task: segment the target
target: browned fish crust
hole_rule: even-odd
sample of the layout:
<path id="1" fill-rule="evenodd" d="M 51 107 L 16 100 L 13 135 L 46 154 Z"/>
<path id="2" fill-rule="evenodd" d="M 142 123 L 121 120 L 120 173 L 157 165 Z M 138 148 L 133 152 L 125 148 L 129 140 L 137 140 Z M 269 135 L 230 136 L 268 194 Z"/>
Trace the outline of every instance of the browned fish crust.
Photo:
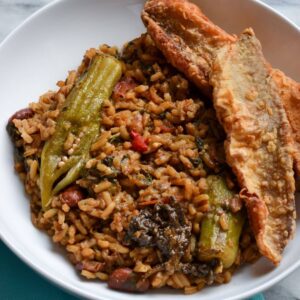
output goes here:
<path id="1" fill-rule="evenodd" d="M 246 30 L 238 41 L 223 47 L 217 53 L 212 73 L 211 83 L 214 89 L 213 94 L 214 104 L 219 120 L 222 124 L 227 134 L 227 140 L 225 144 L 227 161 L 235 173 L 242 189 L 240 195 L 245 200 L 251 225 L 255 235 L 260 252 L 275 264 L 280 262 L 283 249 L 294 234 L 295 228 L 295 203 L 294 199 L 295 187 L 292 154 L 292 144 L 291 129 L 281 99 L 278 89 L 271 75 L 272 70 L 263 57 L 261 47 L 252 30 Z"/>
<path id="2" fill-rule="evenodd" d="M 214 53 L 218 48 L 227 43 L 235 41 L 235 37 L 228 34 L 223 30 L 211 22 L 201 11 L 197 5 L 185 0 L 151 0 L 146 2 L 142 15 L 142 19 L 149 33 L 152 37 L 156 45 L 163 53 L 166 58 L 173 66 L 182 72 L 202 90 L 206 94 L 211 94 L 211 87 L 209 83 L 209 79 Z"/>
<path id="3" fill-rule="evenodd" d="M 289 121 L 292 129 L 292 133 L 294 142 L 294 151 L 293 155 L 294 159 L 294 168 L 296 172 L 298 177 L 300 176 L 300 112 L 300 84 L 285 75 L 282 71 L 273 68 L 272 72 L 272 76 L 278 87 L 280 91 L 281 98 Z"/>

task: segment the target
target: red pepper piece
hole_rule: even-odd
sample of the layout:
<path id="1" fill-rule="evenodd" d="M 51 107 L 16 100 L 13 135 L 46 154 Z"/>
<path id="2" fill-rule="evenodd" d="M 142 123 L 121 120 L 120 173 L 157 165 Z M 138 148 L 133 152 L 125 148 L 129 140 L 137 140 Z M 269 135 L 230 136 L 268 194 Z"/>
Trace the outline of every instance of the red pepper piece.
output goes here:
<path id="1" fill-rule="evenodd" d="M 147 151 L 148 150 L 148 146 L 145 139 L 138 133 L 132 130 L 130 133 L 130 134 L 132 138 L 132 147 L 134 150 L 142 153 Z"/>

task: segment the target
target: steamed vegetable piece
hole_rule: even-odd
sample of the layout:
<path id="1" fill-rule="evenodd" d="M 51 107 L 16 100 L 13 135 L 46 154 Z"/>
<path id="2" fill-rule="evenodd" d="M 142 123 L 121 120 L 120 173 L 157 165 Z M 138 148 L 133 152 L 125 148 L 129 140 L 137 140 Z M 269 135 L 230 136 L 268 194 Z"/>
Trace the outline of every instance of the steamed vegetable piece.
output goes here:
<path id="1" fill-rule="evenodd" d="M 65 106 L 59 116 L 56 126 L 56 130 L 51 139 L 47 141 L 43 149 L 41 160 L 41 180 L 40 184 L 41 190 L 42 205 L 45 210 L 52 195 L 54 195 L 76 180 L 79 176 L 82 169 L 86 161 L 89 157 L 89 152 L 91 144 L 98 135 L 100 127 L 100 112 L 103 101 L 109 98 L 115 85 L 121 77 L 121 63 L 113 57 L 102 54 L 97 54 L 93 60 L 88 70 L 76 84 L 70 93 L 66 100 Z M 65 143 L 69 136 L 76 142 L 71 148 L 67 149 Z"/>
<path id="2" fill-rule="evenodd" d="M 234 262 L 238 252 L 239 240 L 245 220 L 245 216 L 243 210 L 236 213 L 229 212 L 226 208 L 226 204 L 235 194 L 234 192 L 229 190 L 224 179 L 220 176 L 209 176 L 207 180 L 209 188 L 209 192 L 208 192 L 210 204 L 212 210 L 203 220 L 201 226 L 201 234 L 199 244 L 199 259 L 207 261 L 217 258 L 222 262 L 224 268 L 229 268 Z"/>

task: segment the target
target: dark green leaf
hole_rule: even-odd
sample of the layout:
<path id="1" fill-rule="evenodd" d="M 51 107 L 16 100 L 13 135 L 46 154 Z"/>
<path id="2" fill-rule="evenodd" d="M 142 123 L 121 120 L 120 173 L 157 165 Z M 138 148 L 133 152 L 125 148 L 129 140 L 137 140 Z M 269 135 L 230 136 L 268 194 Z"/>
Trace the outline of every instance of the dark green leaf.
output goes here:
<path id="1" fill-rule="evenodd" d="M 121 134 L 115 134 L 117 135 L 113 135 L 109 140 L 110 143 L 113 144 L 119 144 L 123 142 L 123 140 L 120 135 Z"/>
<path id="2" fill-rule="evenodd" d="M 109 167 L 111 167 L 113 162 L 114 156 L 108 156 L 106 157 L 102 160 L 103 164 L 104 164 Z"/>

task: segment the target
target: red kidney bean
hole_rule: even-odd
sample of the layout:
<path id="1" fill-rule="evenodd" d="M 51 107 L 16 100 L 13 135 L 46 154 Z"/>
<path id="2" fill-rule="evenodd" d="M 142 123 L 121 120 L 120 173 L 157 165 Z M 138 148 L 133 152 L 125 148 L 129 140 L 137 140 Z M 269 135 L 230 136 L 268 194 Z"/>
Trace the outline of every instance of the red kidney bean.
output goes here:
<path id="1" fill-rule="evenodd" d="M 85 198 L 84 194 L 81 188 L 75 185 L 73 185 L 64 190 L 61 195 L 61 201 L 71 207 L 72 207 L 76 206 L 79 201 Z"/>
<path id="2" fill-rule="evenodd" d="M 114 270 L 114 271 L 110 276 L 108 282 L 108 286 L 112 289 L 128 292 L 136 292 L 140 293 L 144 292 L 148 290 L 150 284 L 148 279 L 142 279 L 137 275 L 139 274 L 134 273 L 132 269 L 128 268 L 121 268 Z"/>
<path id="3" fill-rule="evenodd" d="M 32 118 L 34 114 L 33 110 L 30 108 L 24 108 L 26 109 L 22 109 L 18 111 L 10 117 L 8 122 L 9 124 L 12 120 L 16 119 L 20 120 Z"/>

